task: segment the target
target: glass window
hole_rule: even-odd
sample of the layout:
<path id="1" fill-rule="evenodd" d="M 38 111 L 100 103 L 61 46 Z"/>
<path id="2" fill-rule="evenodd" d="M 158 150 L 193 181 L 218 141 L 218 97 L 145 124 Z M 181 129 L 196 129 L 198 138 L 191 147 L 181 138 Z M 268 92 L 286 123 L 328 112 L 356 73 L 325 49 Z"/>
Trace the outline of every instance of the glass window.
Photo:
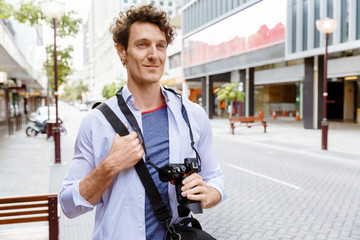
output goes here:
<path id="1" fill-rule="evenodd" d="M 314 32 L 314 47 L 317 48 L 318 48 L 320 44 L 319 45 L 320 39 L 320 33 L 317 29 L 315 25 Z M 315 0 L 315 22 L 320 19 L 320 0 Z"/>
<path id="2" fill-rule="evenodd" d="M 180 53 L 178 53 L 169 57 L 169 61 L 170 69 L 171 69 L 181 66 L 181 60 Z"/>
<path id="3" fill-rule="evenodd" d="M 292 53 L 296 52 L 296 21 L 297 13 L 296 15 L 297 11 L 296 7 L 297 5 L 296 0 L 292 0 Z"/>
<path id="4" fill-rule="evenodd" d="M 348 40 L 348 32 L 349 16 L 349 12 L 348 5 L 349 7 L 348 0 L 344 0 L 342 1 L 341 2 L 341 19 L 340 24 L 341 38 L 341 42 L 347 42 Z"/>
<path id="5" fill-rule="evenodd" d="M 164 6 L 164 2 L 162 1 L 160 1 L 160 6 Z"/>
<path id="6" fill-rule="evenodd" d="M 356 39 L 360 39 L 360 0 L 357 0 L 356 4 L 357 8 L 356 13 L 356 30 L 357 28 L 356 33 L 357 31 L 356 35 Z"/>
<path id="7" fill-rule="evenodd" d="M 333 18 L 333 0 L 328 0 L 327 3 L 327 17 L 332 18 Z M 333 42 L 333 34 L 329 34 L 328 44 L 331 45 Z"/>
<path id="8" fill-rule="evenodd" d="M 307 29 L 308 15 L 308 10 L 307 12 L 308 6 L 308 0 L 304 0 L 303 5 L 303 50 L 307 50 L 307 36 L 308 38 L 307 34 L 308 28 Z"/>

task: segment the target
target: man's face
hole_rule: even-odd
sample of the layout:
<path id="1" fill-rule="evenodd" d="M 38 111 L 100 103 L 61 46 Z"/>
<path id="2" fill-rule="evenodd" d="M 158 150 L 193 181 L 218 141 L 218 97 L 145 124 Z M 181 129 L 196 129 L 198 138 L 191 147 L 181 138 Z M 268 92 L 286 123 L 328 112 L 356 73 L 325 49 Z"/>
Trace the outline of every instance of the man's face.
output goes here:
<path id="1" fill-rule="evenodd" d="M 136 22 L 130 26 L 130 32 L 128 42 L 128 48 L 124 49 L 119 43 L 117 46 L 118 53 L 122 60 L 125 62 L 128 74 L 128 81 L 137 84 L 151 84 L 159 82 L 160 79 L 163 74 L 166 57 L 166 50 L 167 44 L 165 34 L 159 29 L 157 25 L 150 23 Z"/>

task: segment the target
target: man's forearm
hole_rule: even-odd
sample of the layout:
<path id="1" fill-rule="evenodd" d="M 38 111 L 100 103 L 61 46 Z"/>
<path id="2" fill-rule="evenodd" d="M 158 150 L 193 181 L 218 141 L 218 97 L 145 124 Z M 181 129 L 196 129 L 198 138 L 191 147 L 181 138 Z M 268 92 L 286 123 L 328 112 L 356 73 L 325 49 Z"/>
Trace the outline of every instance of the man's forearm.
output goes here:
<path id="1" fill-rule="evenodd" d="M 96 168 L 86 177 L 80 181 L 79 185 L 79 189 L 80 195 L 90 203 L 94 205 L 100 201 L 101 197 L 111 183 L 116 173 L 106 164 L 106 161 L 104 161 Z"/>
<path id="2" fill-rule="evenodd" d="M 218 203 L 219 203 L 221 199 L 221 195 L 214 187 L 208 186 L 207 187 L 207 202 L 206 206 L 202 206 L 205 208 L 210 208 L 214 206 Z"/>

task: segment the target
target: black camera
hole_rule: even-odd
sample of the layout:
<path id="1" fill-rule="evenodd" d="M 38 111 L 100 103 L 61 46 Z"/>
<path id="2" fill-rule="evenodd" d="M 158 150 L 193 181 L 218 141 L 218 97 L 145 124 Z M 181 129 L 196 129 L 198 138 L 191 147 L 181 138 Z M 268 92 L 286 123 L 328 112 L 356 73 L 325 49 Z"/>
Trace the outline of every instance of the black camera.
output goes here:
<path id="1" fill-rule="evenodd" d="M 165 166 L 161 168 L 163 170 L 159 172 L 159 177 L 162 182 L 166 182 L 170 181 L 170 183 L 174 184 L 176 190 L 177 200 L 179 204 L 178 207 L 178 213 L 180 217 L 184 217 L 189 215 L 190 211 L 194 213 L 203 213 L 200 201 L 195 201 L 187 199 L 187 197 L 183 197 L 181 194 L 182 181 L 188 176 L 193 173 L 196 173 L 200 171 L 200 167 L 196 158 L 184 158 L 184 164 L 170 164 Z"/>

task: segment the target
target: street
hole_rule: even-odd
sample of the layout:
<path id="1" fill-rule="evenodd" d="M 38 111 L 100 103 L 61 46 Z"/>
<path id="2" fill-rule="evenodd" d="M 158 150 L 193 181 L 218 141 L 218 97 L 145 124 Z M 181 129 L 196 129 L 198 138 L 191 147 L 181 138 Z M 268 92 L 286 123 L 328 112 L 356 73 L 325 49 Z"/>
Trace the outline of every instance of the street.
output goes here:
<path id="1" fill-rule="evenodd" d="M 229 198 L 217 207 L 197 216 L 204 225 L 206 229 L 219 239 L 360 239 L 360 193 L 359 189 L 360 179 L 360 162 L 341 158 L 299 151 L 250 144 L 238 137 L 228 136 L 218 134 L 214 136 L 214 148 L 224 172 L 226 183 L 226 187 Z"/>

